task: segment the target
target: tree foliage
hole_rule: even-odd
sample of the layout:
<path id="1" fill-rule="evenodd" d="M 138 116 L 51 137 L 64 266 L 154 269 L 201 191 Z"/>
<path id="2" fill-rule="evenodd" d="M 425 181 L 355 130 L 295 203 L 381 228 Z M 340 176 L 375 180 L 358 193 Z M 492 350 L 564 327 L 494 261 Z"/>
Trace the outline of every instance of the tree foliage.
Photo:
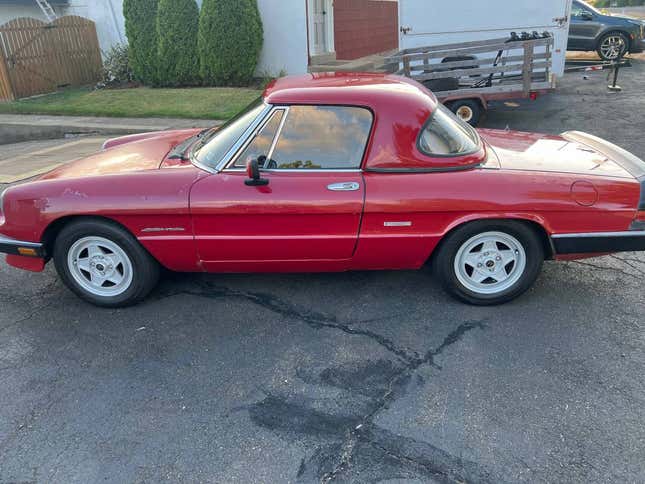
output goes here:
<path id="1" fill-rule="evenodd" d="M 199 21 L 199 8 L 194 0 L 159 0 L 157 16 L 158 57 L 159 67 L 157 76 L 159 85 L 167 87 L 175 87 L 197 84 L 199 76 L 199 66 L 197 54 L 197 36 Z"/>
<path id="2" fill-rule="evenodd" d="M 203 80 L 207 85 L 230 86 L 247 85 L 252 79 L 257 66 L 263 42 L 263 27 L 256 0 L 204 0 L 200 17 L 198 41 L 198 48 L 200 64 L 200 73 Z"/>
<path id="3" fill-rule="evenodd" d="M 645 0 L 596 0 L 591 2 L 590 2 L 599 8 L 618 7 L 641 6 L 645 5 Z"/>
<path id="4" fill-rule="evenodd" d="M 130 63 L 135 77 L 138 81 L 148 85 L 156 84 L 157 64 L 157 36 L 156 19 L 159 0 L 124 0 L 123 5 L 126 33 L 128 39 Z"/>

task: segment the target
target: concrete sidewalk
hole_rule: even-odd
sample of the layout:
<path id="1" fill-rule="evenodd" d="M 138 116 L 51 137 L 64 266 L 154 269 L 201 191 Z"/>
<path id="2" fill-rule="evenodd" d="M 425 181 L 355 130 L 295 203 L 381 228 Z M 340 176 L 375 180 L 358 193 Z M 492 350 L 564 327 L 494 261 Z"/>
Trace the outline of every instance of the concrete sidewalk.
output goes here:
<path id="1" fill-rule="evenodd" d="M 82 136 L 70 139 L 44 140 L 24 142 L 5 145 L 0 150 L 0 184 L 5 184 L 27 179 L 39 175 L 71 161 L 88 156 L 100 150 L 102 145 L 106 138 L 104 137 Z"/>
<path id="2" fill-rule="evenodd" d="M 91 134 L 103 136 L 132 134 L 134 133 L 198 127 L 210 127 L 222 124 L 222 121 L 195 119 L 149 118 L 74 117 L 45 115 L 22 115 L 0 114 L 0 144 L 5 144 L 48 139 L 59 139 L 71 134 Z"/>

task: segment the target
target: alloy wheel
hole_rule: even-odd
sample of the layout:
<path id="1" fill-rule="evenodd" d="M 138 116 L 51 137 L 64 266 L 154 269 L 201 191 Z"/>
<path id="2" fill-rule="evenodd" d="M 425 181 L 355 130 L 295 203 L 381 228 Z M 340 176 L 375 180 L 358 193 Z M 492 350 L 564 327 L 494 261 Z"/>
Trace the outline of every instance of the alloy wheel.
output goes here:
<path id="1" fill-rule="evenodd" d="M 461 246 L 456 255 L 454 262 L 455 274 L 462 285 L 474 293 L 485 295 L 492 295 L 504 292 L 515 285 L 523 275 L 527 265 L 526 251 L 522 245 L 514 236 L 501 232 L 486 232 L 472 237 Z"/>
<path id="2" fill-rule="evenodd" d="M 133 278 L 133 264 L 124 250 L 115 243 L 102 237 L 91 236 L 80 239 L 71 246 L 68 252 L 67 262 L 70 273 L 78 285 L 83 289 L 93 295 L 103 297 L 113 297 L 123 294 L 131 285 Z"/>
<path id="3" fill-rule="evenodd" d="M 626 45 L 625 40 L 622 36 L 618 35 L 612 35 L 605 38 L 602 43 L 600 47 L 601 55 L 606 59 L 610 60 L 614 60 L 618 58 L 625 53 L 626 49 Z"/>

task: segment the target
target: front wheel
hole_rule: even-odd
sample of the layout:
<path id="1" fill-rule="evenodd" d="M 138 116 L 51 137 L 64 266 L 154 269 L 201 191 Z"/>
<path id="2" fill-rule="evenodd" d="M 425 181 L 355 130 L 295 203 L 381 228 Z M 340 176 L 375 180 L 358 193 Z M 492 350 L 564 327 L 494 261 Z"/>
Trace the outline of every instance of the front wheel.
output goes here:
<path id="1" fill-rule="evenodd" d="M 538 237 L 530 227 L 520 222 L 495 221 L 495 222 L 482 221 L 468 224 L 457 229 L 444 240 L 434 258 L 433 265 L 435 273 L 449 293 L 459 299 L 468 303 L 478 305 L 493 305 L 505 303 L 517 297 L 529 289 L 539 275 L 544 259 L 544 250 Z"/>
<path id="2" fill-rule="evenodd" d="M 625 35 L 619 32 L 611 32 L 604 35 L 600 40 L 598 44 L 597 51 L 602 60 L 609 61 L 613 61 L 623 57 L 627 53 L 629 45 L 629 40 Z"/>
<path id="3" fill-rule="evenodd" d="M 64 283 L 81 298 L 97 306 L 114 308 L 132 305 L 142 300 L 155 286 L 159 277 L 159 265 L 145 250 L 132 235 L 118 225 L 106 221 L 96 220 L 88 220 L 73 223 L 64 227 L 56 238 L 53 254 L 56 269 Z"/>

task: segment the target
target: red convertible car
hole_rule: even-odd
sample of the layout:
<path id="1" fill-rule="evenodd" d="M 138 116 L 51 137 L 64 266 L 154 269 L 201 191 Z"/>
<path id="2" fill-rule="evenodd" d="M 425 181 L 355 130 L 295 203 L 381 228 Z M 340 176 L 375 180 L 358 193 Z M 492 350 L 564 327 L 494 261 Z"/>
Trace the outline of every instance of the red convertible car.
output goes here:
<path id="1" fill-rule="evenodd" d="M 645 162 L 622 149 L 587 133 L 571 132 L 556 136 L 511 131 L 475 130 L 441 107 L 432 93 L 413 81 L 390 75 L 358 74 L 323 74 L 283 78 L 271 84 L 262 97 L 221 129 L 164 132 L 118 138 L 106 142 L 103 151 L 3 192 L 0 216 L 0 249 L 12 266 L 38 272 L 52 259 L 62 280 L 79 296 L 99 306 L 114 307 L 137 303 L 155 287 L 162 266 L 172 271 L 241 272 L 298 272 L 399 269 L 418 269 L 429 263 L 449 293 L 471 304 L 495 304 L 509 301 L 527 290 L 538 276 L 544 259 L 568 259 L 615 252 L 645 250 Z"/>

